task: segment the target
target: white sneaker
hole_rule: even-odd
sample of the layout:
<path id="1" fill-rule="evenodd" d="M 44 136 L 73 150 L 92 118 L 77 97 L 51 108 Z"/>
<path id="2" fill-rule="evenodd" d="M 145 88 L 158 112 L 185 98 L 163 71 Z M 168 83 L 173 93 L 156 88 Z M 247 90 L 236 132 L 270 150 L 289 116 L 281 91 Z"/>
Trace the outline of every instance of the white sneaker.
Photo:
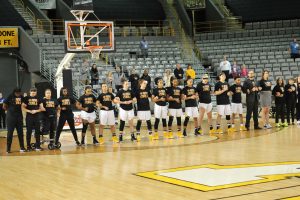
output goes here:
<path id="1" fill-rule="evenodd" d="M 269 124 L 267 124 L 266 127 L 267 129 L 271 129 L 273 127 Z"/>
<path id="2" fill-rule="evenodd" d="M 300 120 L 298 121 L 297 122 L 297 126 L 300 126 Z"/>

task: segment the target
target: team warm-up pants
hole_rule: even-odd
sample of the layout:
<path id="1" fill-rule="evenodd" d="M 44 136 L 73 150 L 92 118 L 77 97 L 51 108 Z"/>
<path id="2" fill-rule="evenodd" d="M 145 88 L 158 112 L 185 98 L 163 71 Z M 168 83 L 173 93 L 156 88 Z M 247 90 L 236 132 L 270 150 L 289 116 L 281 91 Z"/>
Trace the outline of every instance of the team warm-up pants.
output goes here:
<path id="1" fill-rule="evenodd" d="M 253 113 L 254 127 L 257 128 L 258 126 L 258 101 L 253 101 L 255 102 L 247 102 L 247 107 L 246 120 L 245 127 L 250 127 L 250 121 L 252 113 Z"/>
<path id="2" fill-rule="evenodd" d="M 16 128 L 18 136 L 18 137 L 21 150 L 22 149 L 24 149 L 24 142 L 23 125 L 23 116 L 21 115 L 13 116 L 9 114 L 7 116 L 7 151 L 9 151 L 11 150 L 11 146 L 13 138 L 13 133 Z"/>
<path id="3" fill-rule="evenodd" d="M 36 140 L 35 147 L 38 148 L 40 147 L 40 120 L 39 113 L 33 114 L 27 113 L 26 118 L 26 130 L 27 128 L 26 137 L 27 147 L 30 147 L 31 145 L 31 139 L 32 131 L 35 130 L 35 138 Z"/>
<path id="4" fill-rule="evenodd" d="M 58 143 L 60 136 L 61 133 L 64 125 L 66 121 L 67 121 L 74 138 L 74 139 L 77 143 L 78 140 L 77 133 L 75 129 L 74 114 L 72 113 L 68 113 L 70 114 L 61 114 L 59 118 L 58 123 L 55 139 L 55 143 Z"/>

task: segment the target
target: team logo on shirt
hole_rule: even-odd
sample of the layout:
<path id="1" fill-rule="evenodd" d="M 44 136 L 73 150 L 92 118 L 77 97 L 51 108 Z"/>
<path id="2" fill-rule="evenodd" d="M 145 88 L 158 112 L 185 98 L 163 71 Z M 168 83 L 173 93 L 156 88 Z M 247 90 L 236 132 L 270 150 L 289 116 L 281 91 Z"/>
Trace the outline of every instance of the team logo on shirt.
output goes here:
<path id="1" fill-rule="evenodd" d="M 290 90 L 291 88 L 293 92 L 294 91 L 297 89 L 293 86 L 291 86 Z"/>
<path id="2" fill-rule="evenodd" d="M 131 93 L 129 92 L 124 93 L 122 95 L 124 100 L 125 99 L 131 99 Z"/>
<path id="3" fill-rule="evenodd" d="M 284 87 L 280 87 L 280 88 L 283 94 L 284 90 Z"/>
<path id="4" fill-rule="evenodd" d="M 62 105 L 65 106 L 70 105 L 70 100 L 68 99 L 62 99 Z"/>
<path id="5" fill-rule="evenodd" d="M 267 81 L 265 82 L 265 86 L 270 87 L 271 87 L 271 82 Z"/>
<path id="6" fill-rule="evenodd" d="M 161 97 L 166 95 L 166 94 L 165 90 L 159 90 L 159 96 Z"/>
<path id="7" fill-rule="evenodd" d="M 88 98 L 84 98 L 84 103 L 87 105 L 95 103 L 94 102 L 93 98 L 91 97 L 86 97 Z"/>
<path id="8" fill-rule="evenodd" d="M 208 85 L 204 85 L 203 87 L 203 91 L 208 92 L 206 91 L 210 91 L 210 86 Z"/>
<path id="9" fill-rule="evenodd" d="M 241 93 L 241 89 L 242 91 L 241 87 L 236 87 L 236 91 L 235 89 L 236 93 Z"/>
<path id="10" fill-rule="evenodd" d="M 46 101 L 46 107 L 49 108 L 54 108 L 55 106 L 55 105 L 54 101 Z"/>
<path id="11" fill-rule="evenodd" d="M 195 90 L 193 89 L 188 89 L 187 91 L 187 95 L 194 95 L 195 94 Z"/>
<path id="12" fill-rule="evenodd" d="M 180 90 L 178 89 L 174 89 L 174 96 L 180 96 Z"/>
<path id="13" fill-rule="evenodd" d="M 38 100 L 36 99 L 29 99 L 28 101 L 28 105 L 33 105 L 31 106 L 38 105 Z"/>
<path id="14" fill-rule="evenodd" d="M 107 95 L 103 96 L 103 101 L 111 101 L 111 96 L 110 95 Z"/>
<path id="15" fill-rule="evenodd" d="M 224 90 L 228 90 L 228 85 L 226 84 L 227 85 L 222 85 L 222 89 Z"/>
<path id="16" fill-rule="evenodd" d="M 148 98 L 148 92 L 144 91 L 146 92 L 141 92 L 140 94 L 140 98 Z"/>
<path id="17" fill-rule="evenodd" d="M 21 98 L 15 98 L 15 105 L 21 105 Z"/>

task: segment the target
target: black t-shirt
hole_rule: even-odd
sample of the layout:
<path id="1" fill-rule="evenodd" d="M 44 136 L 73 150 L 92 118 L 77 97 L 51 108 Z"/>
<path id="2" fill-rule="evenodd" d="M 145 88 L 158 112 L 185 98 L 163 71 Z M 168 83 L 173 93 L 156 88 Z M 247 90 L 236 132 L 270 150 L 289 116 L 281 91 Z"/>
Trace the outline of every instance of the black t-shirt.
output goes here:
<path id="1" fill-rule="evenodd" d="M 296 95 L 296 93 L 297 89 L 296 91 L 296 87 L 293 83 L 293 85 L 287 84 L 285 86 L 285 97 L 288 102 L 295 102 L 296 98 L 297 93 Z M 289 91 L 287 90 L 291 89 L 294 91 Z"/>
<path id="2" fill-rule="evenodd" d="M 215 91 L 224 90 L 222 89 L 226 89 L 228 90 L 219 95 L 216 95 L 217 105 L 226 105 L 230 104 L 229 95 L 228 97 L 227 93 L 229 89 L 229 84 L 226 82 L 223 83 L 219 81 L 215 85 Z"/>
<path id="3" fill-rule="evenodd" d="M 58 104 L 57 100 L 53 98 L 49 99 L 44 98 L 42 101 L 43 105 L 46 110 L 44 113 L 48 116 L 55 116 L 56 114 L 56 109 L 58 105 Z"/>
<path id="4" fill-rule="evenodd" d="M 176 78 L 180 80 L 183 79 L 184 73 L 183 69 L 181 68 L 180 67 L 179 71 L 177 67 L 174 71 L 174 74 Z"/>
<path id="5" fill-rule="evenodd" d="M 232 103 L 242 103 L 242 95 L 241 97 L 242 90 L 242 86 L 240 85 L 233 84 L 230 88 L 229 90 L 233 93 L 232 98 Z"/>
<path id="6" fill-rule="evenodd" d="M 137 107 L 138 111 L 148 111 L 150 110 L 150 106 L 149 97 L 151 97 L 151 93 L 147 89 L 141 90 L 143 89 L 138 89 L 135 95 L 135 96 L 137 100 Z"/>
<path id="7" fill-rule="evenodd" d="M 28 96 L 24 98 L 24 104 L 26 105 L 26 109 L 29 110 L 38 110 L 40 108 L 40 104 L 43 102 L 36 96 L 32 97 L 30 96 Z"/>
<path id="8" fill-rule="evenodd" d="M 162 106 L 166 106 L 166 97 L 167 93 L 165 88 L 157 88 L 153 89 L 153 94 L 151 95 L 155 95 L 154 96 L 159 98 L 157 99 L 165 98 L 165 101 L 162 101 L 156 102 L 157 105 Z"/>
<path id="9" fill-rule="evenodd" d="M 76 100 L 74 98 L 67 96 L 61 96 L 58 100 L 59 105 L 61 109 L 61 113 L 63 114 L 67 114 L 72 113 L 72 105 L 76 103 Z"/>
<path id="10" fill-rule="evenodd" d="M 78 100 L 82 107 L 84 108 L 88 108 L 88 111 L 85 112 L 91 113 L 94 112 L 95 108 L 95 104 L 96 100 L 95 96 L 91 94 L 92 95 L 83 95 L 78 99 L 80 100 Z"/>
<path id="11" fill-rule="evenodd" d="M 131 89 L 133 90 L 137 90 L 138 89 L 138 85 L 139 77 L 137 74 L 131 74 L 129 78 L 129 80 L 131 83 Z"/>
<path id="12" fill-rule="evenodd" d="M 201 82 L 200 81 L 197 85 L 197 88 L 196 88 L 199 95 L 199 102 L 202 103 L 208 104 L 211 103 L 211 87 L 209 83 L 205 84 Z"/>
<path id="13" fill-rule="evenodd" d="M 23 96 L 17 97 L 13 94 L 9 95 L 4 101 L 4 105 L 5 103 L 8 107 L 7 114 L 13 115 L 16 116 L 22 116 L 22 103 L 24 102 L 24 98 Z"/>
<path id="14" fill-rule="evenodd" d="M 297 89 L 298 93 L 297 91 L 298 96 L 297 94 L 298 98 L 298 103 L 300 103 L 300 83 L 298 83 L 297 85 Z"/>
<path id="15" fill-rule="evenodd" d="M 258 83 L 258 87 L 261 87 L 263 89 L 260 91 L 271 91 L 271 87 L 272 85 L 271 81 L 267 80 L 260 80 Z"/>
<path id="16" fill-rule="evenodd" d="M 179 103 L 175 101 L 169 101 L 169 108 L 172 109 L 178 109 L 182 108 L 181 101 L 181 88 L 177 87 L 170 87 L 167 92 L 168 96 L 173 97 L 173 99 L 178 99 L 179 101 Z"/>
<path id="17" fill-rule="evenodd" d="M 105 106 L 108 107 L 108 110 L 113 110 L 113 104 L 112 102 L 114 99 L 115 98 L 113 94 L 108 92 L 109 93 L 102 93 L 98 96 L 97 100 L 103 105 L 101 106 Z M 101 108 L 101 110 L 106 110 L 103 108 Z"/>
<path id="18" fill-rule="evenodd" d="M 121 102 L 127 101 L 131 101 L 133 99 L 134 95 L 132 91 L 130 90 L 126 90 L 126 91 L 123 89 L 121 89 L 121 91 L 120 89 L 116 95 L 116 97 L 119 97 Z M 120 104 L 120 106 L 123 110 L 127 110 L 128 111 L 133 109 L 132 103 L 130 104 Z"/>
<path id="19" fill-rule="evenodd" d="M 196 89 L 195 87 L 191 87 L 187 86 L 182 90 L 182 94 L 186 95 L 186 97 L 190 97 L 194 95 L 196 95 Z M 185 107 L 197 107 L 197 100 L 195 99 L 187 99 L 189 100 L 185 100 Z"/>
<path id="20" fill-rule="evenodd" d="M 273 88 L 272 93 L 275 98 L 275 104 L 279 104 L 284 103 L 284 98 L 285 100 L 284 95 L 284 86 L 281 86 L 277 85 Z M 276 96 L 276 93 L 280 93 L 280 96 Z"/>

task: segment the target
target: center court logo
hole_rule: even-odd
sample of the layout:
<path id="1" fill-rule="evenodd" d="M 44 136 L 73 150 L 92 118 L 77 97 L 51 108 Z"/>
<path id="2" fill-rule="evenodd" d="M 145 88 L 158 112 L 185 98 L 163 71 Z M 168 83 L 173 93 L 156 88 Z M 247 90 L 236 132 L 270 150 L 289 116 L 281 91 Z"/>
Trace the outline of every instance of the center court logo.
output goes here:
<path id="1" fill-rule="evenodd" d="M 136 175 L 143 177 L 148 178 L 189 188 L 204 191 L 210 191 L 243 186 L 255 184 L 264 183 L 286 179 L 290 177 L 300 176 L 300 162 L 285 162 L 281 163 L 271 163 L 257 164 L 235 165 L 222 166 L 222 165 L 211 164 L 179 168 L 164 170 L 147 172 L 137 173 Z"/>

